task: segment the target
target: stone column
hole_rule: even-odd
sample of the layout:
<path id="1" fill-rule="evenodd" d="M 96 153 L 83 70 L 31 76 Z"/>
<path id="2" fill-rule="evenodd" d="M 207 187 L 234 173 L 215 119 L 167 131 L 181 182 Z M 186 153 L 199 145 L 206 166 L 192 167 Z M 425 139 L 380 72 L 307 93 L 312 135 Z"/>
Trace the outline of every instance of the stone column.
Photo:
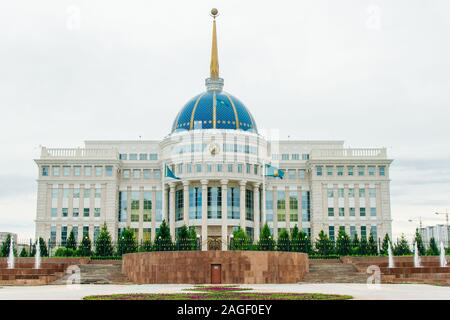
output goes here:
<path id="1" fill-rule="evenodd" d="M 260 193 L 259 189 L 260 183 L 254 183 L 253 187 L 254 197 L 254 240 L 257 241 L 259 240 L 260 230 Z"/>
<path id="2" fill-rule="evenodd" d="M 262 193 L 261 197 L 262 199 L 261 204 L 260 213 L 262 216 L 262 225 L 264 226 L 266 222 L 266 200 L 267 184 L 264 184 L 264 186 L 262 189 Z"/>
<path id="3" fill-rule="evenodd" d="M 202 251 L 207 251 L 208 246 L 207 245 L 208 232 L 207 225 L 208 220 L 207 213 L 207 196 L 208 180 L 201 180 L 202 190 L 202 222 L 201 235 L 202 247 Z"/>
<path id="4" fill-rule="evenodd" d="M 285 186 L 285 208 L 286 214 L 285 218 L 286 224 L 286 230 L 290 235 L 290 227 L 291 229 L 290 222 L 290 190 L 289 186 Z"/>
<path id="5" fill-rule="evenodd" d="M 222 197 L 221 204 L 222 224 L 221 228 L 222 238 L 222 251 L 226 251 L 228 246 L 227 247 L 228 241 L 228 233 L 227 228 L 228 230 L 227 215 L 227 188 L 228 180 L 222 180 L 220 181 L 221 185 L 221 199 Z"/>
<path id="6" fill-rule="evenodd" d="M 246 202 L 245 204 L 246 198 L 246 180 L 242 180 L 239 182 L 240 188 L 240 223 L 241 229 L 246 230 Z"/>
<path id="7" fill-rule="evenodd" d="M 175 241 L 175 184 L 176 183 L 173 182 L 169 183 L 170 190 L 169 197 L 169 218 L 170 224 L 169 222 L 170 227 L 170 231 L 172 239 L 172 241 Z"/>
<path id="8" fill-rule="evenodd" d="M 189 227 L 189 181 L 183 181 L 183 218 L 185 225 Z"/>
<path id="9" fill-rule="evenodd" d="M 151 197 L 152 195 L 151 201 L 152 201 L 151 220 L 151 239 L 152 243 L 155 239 L 156 233 L 156 197 L 157 189 L 154 185 L 152 188 L 152 192 Z"/>
<path id="10" fill-rule="evenodd" d="M 273 191 L 272 189 L 273 195 L 273 235 L 274 239 L 278 239 L 278 202 L 277 204 L 278 199 L 277 186 L 273 186 Z"/>

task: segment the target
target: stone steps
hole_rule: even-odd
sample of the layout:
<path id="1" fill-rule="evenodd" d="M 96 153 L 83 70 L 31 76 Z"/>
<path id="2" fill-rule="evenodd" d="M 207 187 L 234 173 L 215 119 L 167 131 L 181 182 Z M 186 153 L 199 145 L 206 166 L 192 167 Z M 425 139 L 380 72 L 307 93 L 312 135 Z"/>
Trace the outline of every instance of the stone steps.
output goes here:
<path id="1" fill-rule="evenodd" d="M 118 264 L 113 265 L 103 264 L 88 264 L 84 265 L 79 265 L 80 273 L 80 284 L 121 284 L 130 283 L 126 277 L 126 276 L 122 274 L 122 266 Z M 57 280 L 52 284 L 61 284 L 59 285 L 67 284 L 67 282 L 73 274 L 66 274 L 65 276 Z"/>
<path id="2" fill-rule="evenodd" d="M 369 275 L 364 273 L 358 272 L 356 268 L 352 265 L 348 264 L 344 264 L 338 260 L 334 261 L 325 261 L 315 262 L 314 260 L 310 260 L 309 273 L 305 277 L 302 282 L 307 283 L 366 283 L 367 279 Z"/>

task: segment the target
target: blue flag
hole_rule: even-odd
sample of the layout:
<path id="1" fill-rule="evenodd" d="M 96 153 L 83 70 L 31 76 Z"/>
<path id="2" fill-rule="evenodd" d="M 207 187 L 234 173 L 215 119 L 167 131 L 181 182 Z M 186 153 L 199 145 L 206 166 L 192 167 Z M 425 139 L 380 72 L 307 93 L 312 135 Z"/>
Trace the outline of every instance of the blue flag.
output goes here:
<path id="1" fill-rule="evenodd" d="M 266 176 L 283 179 L 285 173 L 284 170 L 280 169 L 268 164 L 266 164 L 265 176 Z"/>
<path id="2" fill-rule="evenodd" d="M 165 177 L 167 177 L 175 179 L 180 180 L 180 178 L 176 176 L 170 168 L 166 165 L 165 166 Z"/>

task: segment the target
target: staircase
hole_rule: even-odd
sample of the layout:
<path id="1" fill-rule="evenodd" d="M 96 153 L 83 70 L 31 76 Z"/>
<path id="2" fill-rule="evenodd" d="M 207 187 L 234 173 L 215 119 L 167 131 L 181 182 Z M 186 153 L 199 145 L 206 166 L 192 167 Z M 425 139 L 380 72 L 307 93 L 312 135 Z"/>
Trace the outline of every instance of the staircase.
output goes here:
<path id="1" fill-rule="evenodd" d="M 354 266 L 350 264 L 346 264 L 342 263 L 339 259 L 309 259 L 309 271 L 301 282 L 304 283 L 367 283 L 367 278 L 371 275 L 364 273 L 359 272 Z"/>
<path id="2" fill-rule="evenodd" d="M 130 283 L 125 275 L 122 274 L 122 264 L 94 264 L 92 262 L 89 264 L 78 265 L 80 277 L 79 278 L 80 284 L 128 284 Z M 72 271 L 74 273 L 69 273 L 65 274 L 62 278 L 52 283 L 62 285 L 72 281 L 77 281 L 78 277 L 77 276 L 78 270 Z"/>

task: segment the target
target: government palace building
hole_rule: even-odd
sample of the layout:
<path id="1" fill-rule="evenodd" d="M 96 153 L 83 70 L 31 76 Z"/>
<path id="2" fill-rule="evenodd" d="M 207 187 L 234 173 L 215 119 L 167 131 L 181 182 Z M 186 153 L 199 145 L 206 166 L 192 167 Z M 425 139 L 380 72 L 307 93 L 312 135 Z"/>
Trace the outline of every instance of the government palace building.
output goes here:
<path id="1" fill-rule="evenodd" d="M 64 243 L 72 230 L 80 242 L 84 234 L 95 240 L 105 222 L 114 242 L 124 228 L 129 227 L 134 230 L 138 240 L 154 239 L 160 225 L 164 219 L 169 224 L 172 238 L 183 225 L 196 229 L 203 250 L 208 250 L 210 242 L 220 243 L 218 248 L 226 251 L 232 234 L 240 225 L 254 241 L 258 240 L 262 228 L 267 222 L 275 240 L 282 229 L 291 230 L 296 225 L 314 240 L 322 229 L 333 240 L 342 227 L 350 236 L 368 237 L 371 232 L 378 240 L 387 233 L 391 236 L 390 186 L 389 169 L 391 162 L 385 148 L 348 149 L 342 141 L 321 141 L 283 140 L 266 137 L 259 133 L 256 121 L 245 104 L 233 95 L 223 91 L 224 81 L 219 74 L 216 28 L 217 11 L 213 10 L 212 41 L 210 75 L 205 82 L 206 90 L 190 99 L 174 117 L 170 132 L 163 140 L 109 141 L 85 141 L 84 148 L 70 148 L 58 149 L 42 147 L 40 158 L 35 160 L 39 169 L 37 195 L 36 236 L 57 243 Z"/>

